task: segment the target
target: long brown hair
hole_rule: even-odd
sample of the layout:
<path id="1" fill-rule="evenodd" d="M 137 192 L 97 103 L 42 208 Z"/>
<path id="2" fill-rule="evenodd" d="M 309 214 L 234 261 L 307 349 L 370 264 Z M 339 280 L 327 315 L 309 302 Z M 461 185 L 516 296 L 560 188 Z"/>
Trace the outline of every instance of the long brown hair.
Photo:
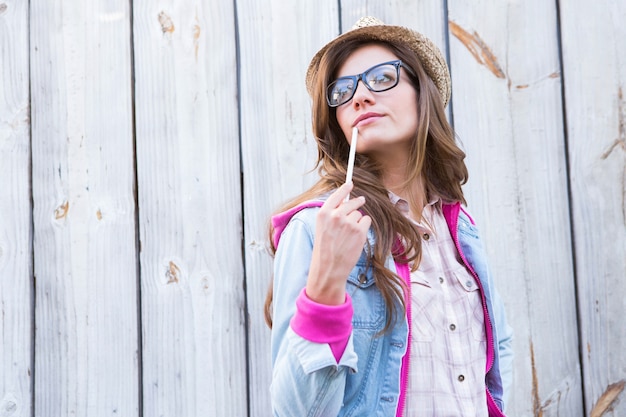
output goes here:
<path id="1" fill-rule="evenodd" d="M 281 212 L 308 200 L 313 199 L 342 185 L 346 176 L 349 145 L 336 119 L 336 110 L 328 106 L 326 100 L 326 86 L 335 79 L 338 69 L 357 48 L 370 44 L 381 44 L 397 56 L 411 70 L 406 72 L 417 93 L 418 127 L 411 145 L 405 185 L 412 183 L 422 176 L 427 193 L 438 195 L 445 202 L 465 202 L 461 186 L 467 181 L 468 173 L 464 162 L 465 154 L 456 144 L 454 133 L 446 118 L 440 94 L 433 82 L 425 72 L 419 59 L 411 49 L 399 42 L 375 42 L 359 39 L 350 39 L 337 46 L 330 48 L 320 62 L 312 96 L 312 110 L 313 130 L 318 146 L 317 166 L 320 178 L 316 184 L 277 211 Z M 360 154 L 356 156 L 353 176 L 353 196 L 365 196 L 366 202 L 362 208 L 372 219 L 372 227 L 377 241 L 371 249 L 369 263 L 373 271 L 376 285 L 385 301 L 387 316 L 384 331 L 388 330 L 397 316 L 399 305 L 403 314 L 405 309 L 404 292 L 405 283 L 398 275 L 385 267 L 385 261 L 391 252 L 396 262 L 411 263 L 416 269 L 421 255 L 421 240 L 414 225 L 390 202 L 388 192 L 382 182 L 381 168 L 369 157 Z M 271 327 L 272 284 L 270 284 L 265 304 L 265 316 L 267 323 Z M 271 253 L 275 254 L 276 248 L 271 243 Z M 415 206 L 416 201 L 409 201 L 410 206 Z M 270 243 L 273 231 L 270 225 Z"/>

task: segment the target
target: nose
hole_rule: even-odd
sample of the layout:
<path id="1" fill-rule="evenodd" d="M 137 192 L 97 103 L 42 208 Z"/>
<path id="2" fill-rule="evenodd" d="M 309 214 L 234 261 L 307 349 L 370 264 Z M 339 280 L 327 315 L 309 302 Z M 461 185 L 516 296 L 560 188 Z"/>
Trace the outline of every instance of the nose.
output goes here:
<path id="1" fill-rule="evenodd" d="M 365 104 L 372 104 L 376 101 L 372 91 L 366 86 L 363 80 L 359 79 L 357 83 L 356 88 L 354 95 L 352 99 L 352 105 L 357 108 Z"/>

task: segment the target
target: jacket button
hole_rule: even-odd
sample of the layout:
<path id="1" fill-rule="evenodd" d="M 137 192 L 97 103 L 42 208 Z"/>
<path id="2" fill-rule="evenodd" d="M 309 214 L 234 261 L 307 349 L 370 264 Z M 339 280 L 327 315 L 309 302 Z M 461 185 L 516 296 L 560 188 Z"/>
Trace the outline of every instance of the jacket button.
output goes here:
<path id="1" fill-rule="evenodd" d="M 362 273 L 362 274 L 359 275 L 359 281 L 361 284 L 365 284 L 367 281 L 367 275 Z"/>
<path id="2" fill-rule="evenodd" d="M 428 233 L 424 233 L 423 235 L 423 239 L 427 241 L 430 239 L 430 235 Z"/>
<path id="3" fill-rule="evenodd" d="M 464 375 L 459 375 L 458 377 L 458 381 L 463 382 L 465 378 Z"/>
<path id="4" fill-rule="evenodd" d="M 454 324 L 450 324 L 450 325 L 449 327 L 451 331 L 454 331 L 456 329 L 456 325 Z"/>

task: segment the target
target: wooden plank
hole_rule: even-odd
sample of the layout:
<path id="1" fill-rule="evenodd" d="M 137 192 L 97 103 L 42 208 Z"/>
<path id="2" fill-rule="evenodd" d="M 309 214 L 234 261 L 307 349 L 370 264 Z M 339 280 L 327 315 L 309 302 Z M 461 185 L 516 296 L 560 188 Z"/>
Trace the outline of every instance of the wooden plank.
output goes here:
<path id="1" fill-rule="evenodd" d="M 139 407 L 135 213 L 132 120 L 130 34 L 130 12 L 128 2 L 118 0 L 85 2 L 79 1 L 36 0 L 30 2 L 32 126 L 34 253 L 36 284 L 35 390 L 34 407 L 37 414 L 53 412 L 57 416 L 84 416 L 137 415 Z"/>
<path id="2" fill-rule="evenodd" d="M 234 2 L 196 1 L 137 1 L 133 3 L 136 94 L 136 132 L 140 227 L 143 346 L 143 414 L 147 416 L 225 416 L 240 417 L 246 415 L 245 299 L 241 246 L 241 207 Z"/>
<path id="3" fill-rule="evenodd" d="M 466 191 L 470 209 L 482 230 L 496 283 L 505 302 L 510 323 L 514 329 L 515 379 L 508 410 L 510 415 L 583 415 L 569 218 L 564 134 L 562 122 L 561 83 L 555 7 L 553 3 L 536 0 L 524 2 L 504 2 L 493 0 L 482 0 L 473 2 L 449 2 L 449 22 L 455 128 L 467 152 L 470 178 Z"/>
<path id="4" fill-rule="evenodd" d="M 339 33 L 337 2 L 333 0 L 313 2 L 294 2 L 245 0 L 237 2 L 240 50 L 242 167 L 244 183 L 245 243 L 247 296 L 249 313 L 250 416 L 267 416 L 270 412 L 269 385 L 271 381 L 270 348 L 270 333 L 263 320 L 263 305 L 271 274 L 271 260 L 266 250 L 268 246 L 267 229 L 270 214 L 284 202 L 308 188 L 317 177 L 316 172 L 306 174 L 314 165 L 317 155 L 317 149 L 311 129 L 310 102 L 305 86 L 305 73 L 311 58 L 320 47 Z"/>
<path id="5" fill-rule="evenodd" d="M 0 182 L 2 189 L 0 196 L 0 309 L 1 316 L 0 325 L 0 403 L 0 412 L 28 416 L 32 415 L 32 334 L 33 316 L 32 239 L 30 191 L 30 130 L 29 75 L 28 2 L 5 3 L 0 1 L 0 109 Z"/>
<path id="6" fill-rule="evenodd" d="M 422 2 L 413 2 L 405 0 L 395 0 L 384 2 L 365 2 L 357 0 L 346 0 L 341 2 L 342 6 L 341 16 L 342 20 L 342 27 L 344 32 L 350 29 L 358 19 L 364 16 L 375 16 L 386 24 L 404 26 L 418 31 L 430 39 L 441 49 L 444 55 L 447 48 L 446 43 L 446 31 L 443 2 L 436 1 Z"/>
<path id="7" fill-rule="evenodd" d="M 602 2 L 575 0 L 561 3 L 561 30 L 564 71 L 573 219 L 580 318 L 583 370 L 587 416 L 626 416 L 626 394 L 623 389 L 626 378 L 626 327 L 623 322 L 626 288 L 626 171 L 626 28 L 623 23 L 626 19 L 626 3 L 622 1 Z"/>

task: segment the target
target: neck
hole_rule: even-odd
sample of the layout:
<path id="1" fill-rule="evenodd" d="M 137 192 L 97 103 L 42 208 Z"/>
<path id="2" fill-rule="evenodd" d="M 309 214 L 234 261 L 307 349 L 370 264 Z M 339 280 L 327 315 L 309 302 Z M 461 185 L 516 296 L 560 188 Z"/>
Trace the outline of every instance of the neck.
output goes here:
<path id="1" fill-rule="evenodd" d="M 428 203 L 425 183 L 423 175 L 419 175 L 416 179 L 407 184 L 406 181 L 406 166 L 398 166 L 384 170 L 383 183 L 387 189 L 408 202 L 410 210 L 410 216 L 415 220 L 420 221 L 423 207 Z"/>

